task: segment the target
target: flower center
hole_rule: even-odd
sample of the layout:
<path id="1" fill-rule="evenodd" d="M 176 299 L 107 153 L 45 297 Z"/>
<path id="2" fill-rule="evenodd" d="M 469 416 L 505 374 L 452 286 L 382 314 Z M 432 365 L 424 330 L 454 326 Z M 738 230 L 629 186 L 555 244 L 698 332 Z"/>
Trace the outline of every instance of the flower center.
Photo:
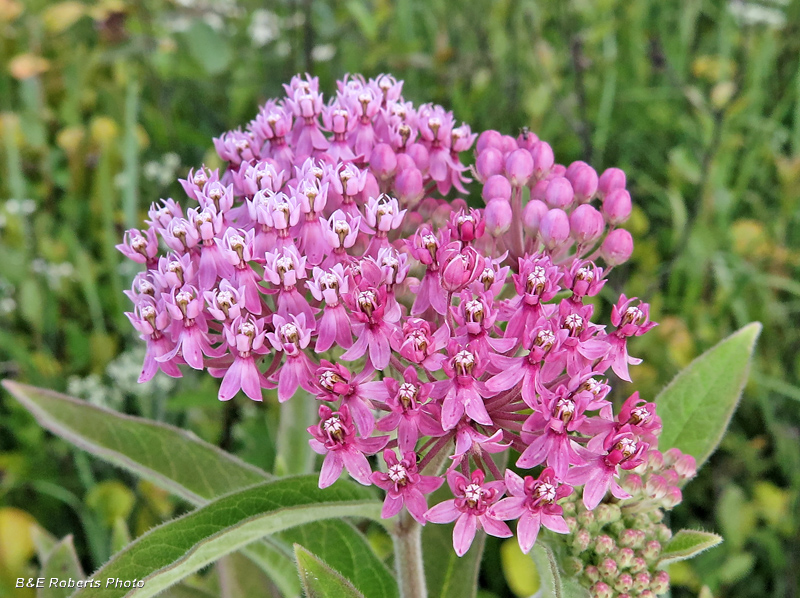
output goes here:
<path id="1" fill-rule="evenodd" d="M 377 307 L 376 300 L 376 296 L 374 292 L 370 290 L 366 290 L 359 293 L 358 298 L 358 304 L 362 311 L 363 311 L 369 316 L 371 316 L 373 312 Z"/>
<path id="2" fill-rule="evenodd" d="M 463 350 L 456 354 L 454 360 L 454 364 L 458 374 L 463 376 L 470 375 L 475 363 L 475 357 L 469 350 Z"/>
<path id="3" fill-rule="evenodd" d="M 644 315 L 641 309 L 635 306 L 631 306 L 626 309 L 623 319 L 622 325 L 629 324 L 638 325 L 642 320 Z"/>
<path id="4" fill-rule="evenodd" d="M 401 402 L 404 408 L 407 409 L 412 405 L 417 396 L 418 392 L 418 387 L 410 383 L 404 383 L 400 386 L 398 395 Z"/>
<path id="5" fill-rule="evenodd" d="M 320 385 L 324 388 L 329 391 L 333 391 L 336 384 L 345 382 L 345 380 L 338 374 L 332 371 L 327 371 L 323 372 L 319 379 Z"/>
<path id="6" fill-rule="evenodd" d="M 402 465 L 398 463 L 389 467 L 387 473 L 390 479 L 396 484 L 400 486 L 405 486 L 408 482 L 408 476 L 407 469 Z"/>
<path id="7" fill-rule="evenodd" d="M 574 401 L 568 398 L 561 398 L 556 403 L 554 411 L 554 416 L 558 419 L 562 420 L 565 424 L 571 420 L 574 414 L 576 407 Z"/>
<path id="8" fill-rule="evenodd" d="M 333 440 L 340 442 L 344 441 L 345 432 L 344 428 L 337 414 L 323 422 L 323 429 L 328 436 Z"/>
<path id="9" fill-rule="evenodd" d="M 480 323 L 484 316 L 483 304 L 479 301 L 474 299 L 469 301 L 465 303 L 465 310 L 467 317 L 467 321 L 473 322 Z"/>
<path id="10" fill-rule="evenodd" d="M 477 506 L 483 496 L 484 492 L 481 486 L 477 484 L 472 483 L 467 486 L 464 491 L 464 495 L 467 502 L 469 506 L 473 508 Z"/>
<path id="11" fill-rule="evenodd" d="M 642 406 L 643 407 L 638 407 L 632 410 L 630 419 L 630 423 L 636 425 L 642 422 L 645 422 L 649 420 L 651 415 L 649 411 L 646 407 Z"/>
<path id="12" fill-rule="evenodd" d="M 534 345 L 540 347 L 544 350 L 547 351 L 551 349 L 555 341 L 555 336 L 553 332 L 549 330 L 540 330 L 536 336 L 534 341 Z"/>
<path id="13" fill-rule="evenodd" d="M 553 503 L 556 498 L 556 488 L 551 484 L 546 482 L 542 482 L 537 485 L 536 492 L 537 496 L 541 499 L 542 502 L 549 503 Z"/>
<path id="14" fill-rule="evenodd" d="M 583 267 L 578 270 L 576 277 L 579 280 L 588 282 L 592 282 L 594 279 L 594 273 L 590 268 Z"/>
<path id="15" fill-rule="evenodd" d="M 577 314 L 570 314 L 565 317 L 564 323 L 564 328 L 567 328 L 572 336 L 574 336 L 582 332 L 584 325 L 584 321 L 582 317 Z"/>
<path id="16" fill-rule="evenodd" d="M 541 266 L 535 266 L 527 278 L 527 293 L 539 295 L 543 292 L 547 281 L 545 269 Z"/>
<path id="17" fill-rule="evenodd" d="M 629 458 L 631 456 L 635 453 L 637 448 L 637 444 L 635 440 L 631 438 L 622 438 L 615 446 L 616 449 L 621 451 L 625 458 Z"/>

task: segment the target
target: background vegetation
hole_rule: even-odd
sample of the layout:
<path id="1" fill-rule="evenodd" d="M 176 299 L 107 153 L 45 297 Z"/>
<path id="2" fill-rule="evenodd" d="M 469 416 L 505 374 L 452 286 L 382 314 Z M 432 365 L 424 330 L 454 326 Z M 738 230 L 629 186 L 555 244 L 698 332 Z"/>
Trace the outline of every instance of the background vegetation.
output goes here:
<path id="1" fill-rule="evenodd" d="M 175 180 L 195 164 L 216 162 L 210 138 L 251 119 L 262 100 L 282 93 L 280 85 L 298 71 L 316 74 L 327 91 L 345 72 L 391 73 L 404 80 L 408 99 L 440 102 L 477 130 L 493 128 L 512 133 L 526 125 L 552 144 L 561 163 L 583 158 L 601 170 L 614 164 L 627 171 L 636 206 L 631 227 L 637 242 L 634 258 L 614 282 L 650 302 L 660 327 L 631 346 L 633 354 L 646 358 L 629 387 L 651 396 L 696 355 L 748 321 L 760 320 L 765 326 L 750 384 L 723 446 L 688 489 L 683 505 L 672 514 L 675 526 L 712 528 L 726 537 L 724 545 L 672 571 L 675 596 L 694 595 L 706 584 L 715 596 L 800 596 L 800 152 L 800 2 L 787 0 L 670 0 L 475 0 L 459 3 L 443 0 L 223 0 L 110 0 L 88 1 L 0 0 L 0 338 L 0 375 L 63 390 L 115 408 L 179 424 L 261 466 L 274 468 L 276 421 L 272 407 L 221 406 L 209 377 L 135 385 L 143 352 L 122 312 L 129 306 L 122 293 L 133 272 L 114 249 L 124 229 L 139 225 L 151 200 L 181 194 Z M 129 534 L 135 536 L 185 506 L 145 483 L 139 483 L 48 435 L 6 394 L 0 396 L 0 595 L 12 593 L 13 579 L 30 573 L 35 539 L 26 531 L 31 521 L 58 537 L 74 532 L 86 571 L 95 570 Z M 525 595 L 525 572 L 514 568 L 511 551 L 491 545 L 480 581 L 485 597 Z"/>

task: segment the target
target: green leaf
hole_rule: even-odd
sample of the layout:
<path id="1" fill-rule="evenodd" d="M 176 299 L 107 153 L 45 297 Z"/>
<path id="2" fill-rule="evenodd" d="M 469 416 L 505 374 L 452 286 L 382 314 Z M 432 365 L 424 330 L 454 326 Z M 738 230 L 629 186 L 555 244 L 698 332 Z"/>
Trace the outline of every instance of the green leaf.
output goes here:
<path id="1" fill-rule="evenodd" d="M 233 57 L 233 53 L 226 39 L 206 23 L 200 20 L 196 20 L 185 36 L 188 47 L 189 53 L 205 70 L 211 76 L 222 73 L 229 65 Z"/>
<path id="2" fill-rule="evenodd" d="M 756 340 L 762 327 L 757 321 L 744 327 L 698 357 L 671 382 L 656 398 L 657 409 L 663 423 L 663 431 L 659 439 L 659 449 L 663 451 L 675 447 L 696 458 L 698 469 L 714 451 L 722 438 L 740 398 L 746 380 Z"/>
<path id="3" fill-rule="evenodd" d="M 306 598 L 365 598 L 356 588 L 353 584 L 319 558 L 298 544 L 294 544 L 294 549 L 299 573 L 305 592 Z"/>
<path id="4" fill-rule="evenodd" d="M 589 598 L 589 591 L 572 579 L 564 579 L 552 549 L 540 539 L 532 548 L 531 555 L 538 571 L 541 585 L 538 596 L 542 598 Z"/>
<path id="5" fill-rule="evenodd" d="M 197 505 L 204 504 L 209 500 L 235 490 L 244 488 L 268 479 L 269 474 L 244 462 L 212 445 L 201 440 L 190 432 L 157 422 L 122 414 L 55 392 L 5 380 L 3 385 L 37 420 L 43 427 L 88 452 L 127 470 Z"/>
<path id="6" fill-rule="evenodd" d="M 114 597 L 145 598 L 154 595 L 212 562 L 261 538 L 288 528 L 318 520 L 351 516 L 379 519 L 381 504 L 370 490 L 350 482 L 340 481 L 323 491 L 317 487 L 317 476 L 312 475 L 272 481 L 224 496 L 184 516 L 166 523 L 146 533 L 116 555 L 92 577 L 102 579 L 118 578 L 144 580 L 144 586 L 139 588 L 86 588 L 75 593 L 72 598 Z"/>
<path id="7" fill-rule="evenodd" d="M 661 558 L 659 562 L 659 568 L 678 561 L 686 560 L 692 558 L 698 554 L 719 544 L 723 539 L 719 535 L 708 532 L 696 530 L 688 530 L 684 529 L 675 534 L 662 550 Z"/>
<path id="8" fill-rule="evenodd" d="M 217 566 L 219 577 L 221 598 L 274 598 L 275 594 L 272 590 L 269 580 L 260 569 L 250 559 L 246 558 L 240 553 L 232 553 L 219 560 Z"/>
<path id="9" fill-rule="evenodd" d="M 324 558 L 326 563 L 346 578 L 367 598 L 397 598 L 399 593 L 397 584 L 391 571 L 377 556 L 362 533 L 348 522 L 335 520 L 326 520 L 309 525 L 293 528 L 280 533 L 278 537 L 291 544 L 299 544 L 314 554 Z"/>
<path id="10" fill-rule="evenodd" d="M 454 524 L 440 525 L 429 524 L 423 527 L 422 535 L 425 575 L 429 598 L 472 598 L 476 597 L 478 574 L 486 537 L 483 532 L 478 533 L 469 551 L 462 557 L 458 557 L 454 551 L 452 537 Z M 446 486 L 436 491 L 429 500 L 430 507 L 452 496 Z"/>
<path id="11" fill-rule="evenodd" d="M 287 546 L 276 537 L 272 536 L 261 541 L 252 543 L 240 551 L 263 570 L 286 598 L 300 596 L 301 589 L 291 548 Z M 301 527 L 311 527 L 318 524 L 314 523 Z"/>
<path id="12" fill-rule="evenodd" d="M 45 578 L 45 587 L 40 589 L 37 593 L 37 598 L 65 598 L 75 591 L 75 587 L 50 587 L 50 580 L 54 578 L 58 580 L 80 580 L 85 578 L 74 547 L 72 535 L 68 535 L 56 544 L 51 551 L 43 564 L 40 576 Z"/>

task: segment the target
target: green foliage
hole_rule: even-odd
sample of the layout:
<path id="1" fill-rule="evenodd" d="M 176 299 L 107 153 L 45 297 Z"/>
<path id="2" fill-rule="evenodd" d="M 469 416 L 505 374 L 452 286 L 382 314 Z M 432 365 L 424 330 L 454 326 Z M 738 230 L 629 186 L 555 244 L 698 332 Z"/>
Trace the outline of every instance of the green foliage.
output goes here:
<path id="1" fill-rule="evenodd" d="M 695 457 L 698 468 L 702 466 L 721 441 L 738 403 L 747 378 L 756 340 L 763 326 L 755 322 L 735 333 L 696 359 L 675 378 L 655 399 L 658 412 L 663 422 L 663 431 L 659 439 L 659 448 L 662 452 L 674 447 Z"/>
<path id="2" fill-rule="evenodd" d="M 298 568 L 305 593 L 307 598 L 366 598 L 363 594 L 356 589 L 353 584 L 319 558 L 298 544 L 295 544 L 294 549 Z"/>
<path id="3" fill-rule="evenodd" d="M 545 542 L 540 540 L 536 543 L 531 551 L 531 556 L 539 573 L 541 598 L 588 598 L 590 592 L 569 578 L 565 579 L 560 569 L 556 558 L 552 550 Z"/>
<path id="4" fill-rule="evenodd" d="M 74 588 L 50 587 L 50 580 L 54 578 L 61 580 L 77 580 L 85 578 L 73 543 L 73 536 L 67 536 L 56 544 L 43 562 L 40 577 L 45 577 L 47 586 L 38 594 L 39 598 L 65 598 L 73 592 Z"/>
<path id="5" fill-rule="evenodd" d="M 724 540 L 716 534 L 697 530 L 681 530 L 674 535 L 663 549 L 659 563 L 659 566 L 665 566 L 675 562 L 693 558 L 702 552 L 711 548 L 719 544 Z"/>

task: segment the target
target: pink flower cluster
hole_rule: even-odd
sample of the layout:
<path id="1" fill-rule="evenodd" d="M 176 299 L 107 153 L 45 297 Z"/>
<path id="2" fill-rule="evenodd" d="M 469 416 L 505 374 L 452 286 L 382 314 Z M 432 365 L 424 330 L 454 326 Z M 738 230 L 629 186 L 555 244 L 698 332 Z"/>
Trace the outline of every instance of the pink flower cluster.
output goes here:
<path id="1" fill-rule="evenodd" d="M 346 77 L 326 103 L 315 78 L 296 76 L 286 88 L 286 98 L 268 101 L 245 130 L 229 131 L 213 141 L 225 171 L 198 168 L 181 181 L 192 208 L 168 199 L 150 207 L 147 230 L 128 230 L 119 251 L 145 266 L 128 293 L 135 307 L 127 316 L 148 346 L 141 380 L 150 380 L 158 370 L 178 378 L 182 363 L 222 379 L 218 398 L 228 401 L 240 391 L 259 402 L 263 389 L 276 388 L 279 401 L 312 400 L 300 387 L 319 400 L 319 424 L 309 428 L 311 447 L 324 457 L 319 486 L 330 486 L 345 469 L 356 481 L 386 490 L 385 518 L 405 508 L 419 523 L 456 521 L 453 547 L 462 556 L 480 528 L 501 538 L 512 534 L 506 521 L 515 520 L 522 549 L 530 550 L 542 525 L 561 534 L 567 531 L 558 501 L 582 485 L 585 508 L 594 509 L 608 493 L 626 498 L 617 476 L 645 462 L 661 428 L 653 404 L 632 396 L 615 416 L 609 398 L 608 370 L 630 381 L 627 340 L 651 330 L 648 305 L 622 295 L 613 306 L 610 326 L 594 323 L 595 301 L 610 270 L 632 255 L 632 238 L 620 225 L 632 211 L 624 173 L 614 167 L 599 175 L 586 163 L 556 164 L 550 146 L 528 131 L 514 138 L 489 130 L 478 136 L 438 105 L 415 105 L 401 97 L 402 82 L 384 74 L 374 79 Z M 518 451 L 517 468 L 532 472 L 524 477 L 496 467 L 492 454 Z M 477 178 L 486 207 L 472 209 L 463 198 L 470 176 Z M 429 509 L 425 498 L 446 480 L 454 497 Z M 374 471 L 367 456 L 381 452 L 386 465 Z M 476 161 L 470 169 L 460 161 L 474 145 Z"/>

